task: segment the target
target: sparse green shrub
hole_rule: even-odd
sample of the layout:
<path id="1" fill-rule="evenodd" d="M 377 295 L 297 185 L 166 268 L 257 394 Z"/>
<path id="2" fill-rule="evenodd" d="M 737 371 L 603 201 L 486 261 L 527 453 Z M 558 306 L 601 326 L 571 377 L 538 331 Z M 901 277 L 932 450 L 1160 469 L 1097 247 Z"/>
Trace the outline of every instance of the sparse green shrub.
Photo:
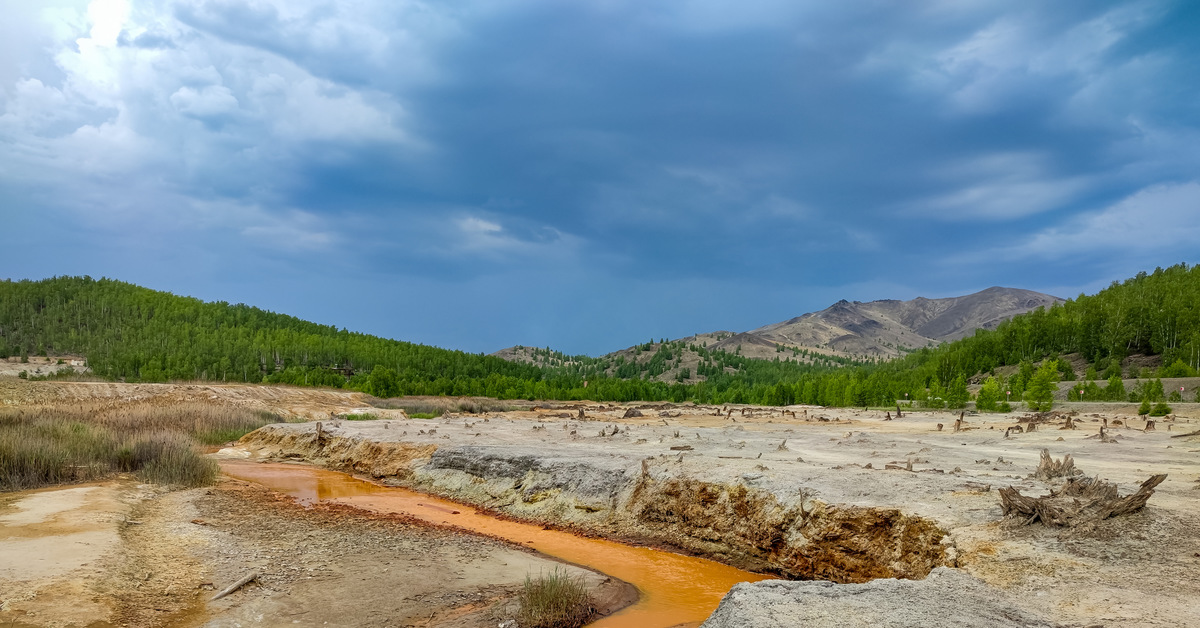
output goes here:
<path id="1" fill-rule="evenodd" d="M 339 418 L 352 421 L 360 421 L 377 420 L 381 417 L 377 415 L 369 413 L 351 413 L 353 414 L 341 415 Z"/>
<path id="2" fill-rule="evenodd" d="M 1153 407 L 1149 412 L 1149 416 L 1161 417 L 1171 413 L 1173 409 L 1164 402 L 1160 401 L 1155 403 Z"/>
<path id="3" fill-rule="evenodd" d="M 524 628 L 576 628 L 584 625 L 591 617 L 594 611 L 590 597 L 582 581 L 557 568 L 550 573 L 534 579 L 527 576 L 519 598 L 520 608 L 517 619 L 518 625 Z"/>
<path id="4" fill-rule="evenodd" d="M 1147 399 L 1143 399 L 1139 407 L 1138 412 L 1138 416 L 1143 416 L 1147 415 L 1151 412 L 1152 408 L 1150 401 Z"/>
<path id="5" fill-rule="evenodd" d="M 997 410 L 998 404 L 1001 397 L 1001 392 L 999 383 L 995 377 L 989 377 L 982 386 L 977 396 L 976 406 L 977 410 L 984 412 L 993 412 Z"/>
<path id="6" fill-rule="evenodd" d="M 1051 410 L 1053 406 L 1053 394 L 1057 387 L 1056 383 L 1058 379 L 1057 363 L 1047 360 L 1037 370 L 1029 382 L 1025 395 L 1025 399 L 1031 411 L 1042 412 Z"/>
<path id="7" fill-rule="evenodd" d="M 1114 375 L 1108 378 L 1108 385 L 1104 387 L 1104 401 L 1125 401 L 1125 381 L 1121 379 L 1121 375 Z"/>
<path id="8" fill-rule="evenodd" d="M 966 384 L 965 378 L 960 374 L 952 382 L 946 394 L 947 407 L 954 409 L 964 408 L 969 400 L 969 395 Z"/>
<path id="9" fill-rule="evenodd" d="M 1059 381 L 1075 381 L 1077 376 L 1069 361 L 1061 359 L 1055 360 L 1059 376 Z"/>

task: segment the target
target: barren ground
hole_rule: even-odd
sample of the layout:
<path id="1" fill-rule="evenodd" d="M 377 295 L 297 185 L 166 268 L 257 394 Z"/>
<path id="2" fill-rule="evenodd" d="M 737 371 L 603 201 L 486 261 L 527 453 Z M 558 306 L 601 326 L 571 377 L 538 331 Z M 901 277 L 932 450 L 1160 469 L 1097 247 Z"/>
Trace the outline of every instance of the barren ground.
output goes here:
<path id="1" fill-rule="evenodd" d="M 526 577 L 559 567 L 585 579 L 601 595 L 618 596 L 626 592 L 599 574 L 549 561 L 531 552 L 495 541 L 335 506 L 304 507 L 267 489 L 229 479 L 212 488 L 165 492 L 122 478 L 102 483 L 5 495 L 0 514 L 0 626 L 204 626 L 289 625 L 490 627 L 515 613 L 514 597 Z M 217 602 L 208 602 L 215 592 L 253 570 L 261 574 L 256 582 Z"/>
<path id="2" fill-rule="evenodd" d="M 644 404 L 641 418 L 622 419 L 628 406 L 549 402 L 536 410 L 413 421 L 398 411 L 371 411 L 390 420 L 325 423 L 333 437 L 438 448 L 470 446 L 612 462 L 660 479 L 681 478 L 724 485 L 738 484 L 776 496 L 784 503 L 809 500 L 849 507 L 890 507 L 933 521 L 946 532 L 950 561 L 1041 616 L 1071 626 L 1181 626 L 1200 616 L 1200 594 L 1193 581 L 1200 564 L 1200 439 L 1171 437 L 1200 429 L 1200 407 L 1176 403 L 1177 416 L 1146 433 L 1131 404 L 1059 404 L 1062 410 L 1076 410 L 1076 430 L 1059 429 L 1060 423 L 1004 438 L 1018 415 L 968 415 L 965 431 L 952 432 L 957 414 L 919 412 L 886 422 L 882 412 L 794 407 L 795 419 L 775 408 L 727 420 L 718 408 Z M 350 612 L 356 625 L 495 625 L 497 609 L 540 558 L 492 541 L 326 507 L 304 509 L 259 488 L 228 481 L 212 489 L 166 492 L 119 478 L 110 482 L 0 496 L 0 625 L 236 625 L 328 622 L 343 625 Z M 1058 484 L 1031 478 L 1043 447 L 1056 458 L 1069 453 L 1082 471 L 1117 483 L 1125 494 L 1154 473 L 1169 474 L 1144 511 L 1080 531 L 1003 521 L 996 489 L 1011 485 L 1035 496 Z M 29 382 L 0 378 L 0 401 L 6 404 L 61 403 L 84 398 L 164 398 L 246 404 L 294 418 L 322 418 L 366 408 L 364 398 L 343 391 L 210 385 L 139 385 Z M 252 569 L 263 570 L 260 582 L 206 607 L 202 604 L 219 588 Z M 1116 442 L 1102 442 L 1096 435 L 1107 417 Z M 299 424 L 281 427 L 302 436 L 313 427 Z M 287 454 L 259 446 L 257 454 Z"/>

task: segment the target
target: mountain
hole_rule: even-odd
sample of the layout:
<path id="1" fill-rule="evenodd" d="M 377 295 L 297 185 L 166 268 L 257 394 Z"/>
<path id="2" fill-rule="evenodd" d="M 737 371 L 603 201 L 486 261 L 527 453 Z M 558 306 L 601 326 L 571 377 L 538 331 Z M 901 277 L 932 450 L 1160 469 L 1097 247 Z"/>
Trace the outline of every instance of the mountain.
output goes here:
<path id="1" fill-rule="evenodd" d="M 893 357 L 915 348 L 952 341 L 973 335 L 977 329 L 995 329 L 1001 322 L 1019 314 L 1064 302 L 1060 298 L 1032 291 L 1012 288 L 992 287 L 982 291 L 959 297 L 932 299 L 920 297 L 909 301 L 881 300 L 863 303 L 842 300 L 823 310 L 749 331 L 743 334 L 786 347 L 802 347 L 833 354 L 863 357 Z"/>
<path id="2" fill-rule="evenodd" d="M 491 354 L 504 359 L 549 368 L 588 366 L 607 375 L 622 377 L 646 377 L 665 382 L 693 383 L 706 380 L 711 372 L 735 373 L 741 368 L 705 364 L 706 355 L 723 352 L 744 358 L 774 360 L 821 366 L 849 365 L 875 359 L 897 357 L 910 350 L 972 336 L 977 329 L 993 329 L 1013 316 L 1064 301 L 1056 297 L 1022 289 L 994 287 L 966 296 L 936 299 L 918 298 L 908 301 L 882 300 L 865 303 L 841 300 L 828 308 L 745 332 L 716 331 L 665 342 L 649 342 L 594 358 L 567 355 L 548 349 L 515 346 Z"/>

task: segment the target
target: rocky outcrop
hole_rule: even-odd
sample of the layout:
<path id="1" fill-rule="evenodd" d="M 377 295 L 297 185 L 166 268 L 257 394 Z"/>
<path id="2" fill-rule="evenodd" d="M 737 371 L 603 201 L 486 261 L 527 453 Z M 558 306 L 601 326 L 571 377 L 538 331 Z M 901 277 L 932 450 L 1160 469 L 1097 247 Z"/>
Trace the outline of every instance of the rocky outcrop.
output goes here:
<path id="1" fill-rule="evenodd" d="M 937 568 L 922 580 L 881 579 L 861 584 L 837 584 L 830 582 L 767 581 L 736 584 L 701 628 L 777 628 L 783 626 L 799 628 L 835 627 L 842 628 L 910 628 L 916 626 L 927 628 L 1051 628 L 1053 624 L 1016 607 L 998 590 L 962 572 L 953 569 Z"/>

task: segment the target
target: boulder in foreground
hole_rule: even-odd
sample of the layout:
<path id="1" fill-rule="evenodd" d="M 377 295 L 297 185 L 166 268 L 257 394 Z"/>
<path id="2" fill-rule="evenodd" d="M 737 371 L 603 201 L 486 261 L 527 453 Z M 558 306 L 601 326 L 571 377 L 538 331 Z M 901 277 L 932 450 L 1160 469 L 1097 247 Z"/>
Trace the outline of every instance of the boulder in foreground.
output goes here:
<path id="1" fill-rule="evenodd" d="M 700 628 L 776 628 L 784 626 L 798 628 L 909 628 L 917 626 L 924 628 L 1050 628 L 1056 625 L 1008 603 L 998 590 L 959 570 L 942 567 L 933 570 L 925 580 L 880 579 L 861 584 L 840 584 L 824 581 L 768 581 L 738 584 L 724 597 L 717 610 Z"/>

